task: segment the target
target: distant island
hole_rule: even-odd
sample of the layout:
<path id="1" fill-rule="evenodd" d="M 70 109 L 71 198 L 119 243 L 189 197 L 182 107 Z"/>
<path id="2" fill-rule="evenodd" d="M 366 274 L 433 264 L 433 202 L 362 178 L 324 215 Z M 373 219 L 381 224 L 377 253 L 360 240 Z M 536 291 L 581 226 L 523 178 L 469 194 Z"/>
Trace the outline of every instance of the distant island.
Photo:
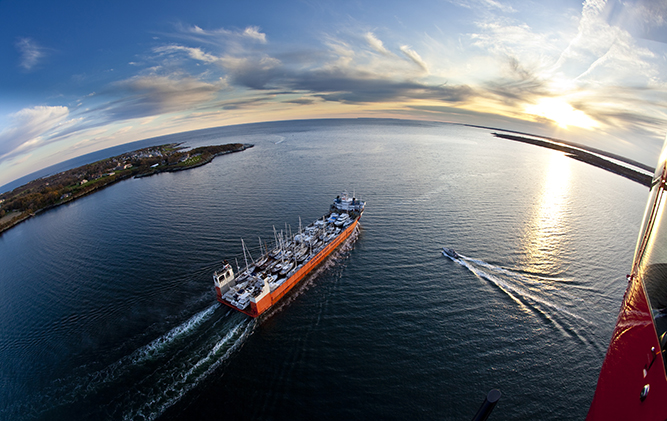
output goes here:
<path id="1" fill-rule="evenodd" d="M 64 204 L 125 179 L 143 177 L 165 172 L 183 171 L 210 163 L 217 156 L 242 151 L 254 145 L 236 143 L 199 147 L 189 150 L 176 143 L 149 147 L 126 153 L 35 180 L 13 190 L 0 195 L 0 233 L 45 210 Z"/>

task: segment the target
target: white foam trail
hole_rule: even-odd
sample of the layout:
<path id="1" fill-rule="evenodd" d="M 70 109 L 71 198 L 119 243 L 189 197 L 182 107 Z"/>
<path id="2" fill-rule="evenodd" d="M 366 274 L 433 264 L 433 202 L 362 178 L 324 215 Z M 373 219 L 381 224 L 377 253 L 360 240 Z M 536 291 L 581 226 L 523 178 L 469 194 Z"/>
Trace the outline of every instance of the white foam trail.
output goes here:
<path id="1" fill-rule="evenodd" d="M 196 314 L 182 324 L 174 328 L 167 333 L 133 352 L 128 358 L 135 364 L 139 364 L 148 359 L 153 358 L 178 338 L 190 332 L 211 316 L 220 305 L 219 303 L 215 303 L 202 311 Z"/>
<path id="2" fill-rule="evenodd" d="M 228 331 L 226 335 L 213 346 L 204 357 L 199 359 L 183 373 L 165 372 L 162 380 L 172 380 L 170 384 L 164 385 L 160 384 L 159 390 L 149 395 L 139 409 L 124 414 L 123 419 L 128 420 L 140 419 L 155 420 L 168 408 L 177 402 L 189 391 L 196 386 L 225 361 L 240 347 L 254 328 L 255 320 L 245 319 Z M 180 371 L 180 367 L 175 367 L 175 371 Z M 219 355 L 224 348 L 224 354 Z"/>
<path id="3" fill-rule="evenodd" d="M 223 338 L 212 344 L 202 346 L 195 352 L 190 353 L 187 361 L 182 361 L 175 366 L 172 360 L 167 362 L 152 375 L 144 379 L 136 387 L 142 392 L 137 394 L 133 393 L 127 394 L 130 401 L 123 405 L 127 412 L 123 415 L 123 419 L 131 420 L 138 419 L 154 420 L 164 413 L 167 409 L 183 398 L 183 396 L 203 381 L 232 355 L 245 341 L 256 325 L 256 320 L 243 317 L 240 321 L 225 329 L 226 333 Z M 359 233 L 358 228 L 343 245 L 333 254 L 310 276 L 307 282 L 312 282 L 320 273 L 336 263 L 338 257 L 351 249 L 353 244 Z M 147 351 L 152 352 L 153 347 L 162 346 L 162 339 L 167 340 L 178 335 L 183 331 L 188 330 L 188 326 L 195 326 L 199 317 L 193 315 L 192 323 L 185 323 L 169 332 L 145 347 Z M 277 311 L 291 300 L 282 300 L 281 305 L 270 311 Z M 139 401 L 132 401 L 135 396 L 141 396 Z M 204 311 L 198 314 L 204 317 Z M 145 353 L 136 352 L 141 356 Z"/>
<path id="4" fill-rule="evenodd" d="M 165 334 L 117 361 L 104 369 L 92 374 L 92 379 L 86 387 L 87 392 L 92 391 L 98 383 L 107 383 L 112 381 L 121 375 L 125 368 L 143 363 L 158 356 L 171 344 L 177 339 L 191 332 L 198 326 L 209 318 L 220 305 L 218 302 L 214 304 L 194 315 L 189 319 L 180 325 L 174 328 Z"/>
<path id="5" fill-rule="evenodd" d="M 133 369 L 162 355 L 179 339 L 195 332 L 198 327 L 212 316 L 220 304 L 216 303 L 197 313 L 181 324 L 148 344 L 137 349 L 130 354 L 125 356 L 101 370 L 81 377 L 58 379 L 51 387 L 44 390 L 40 396 L 30 398 L 29 410 L 24 408 L 23 412 L 29 411 L 35 414 L 41 414 L 55 407 L 72 404 L 98 392 L 104 387 L 131 373 Z M 25 403 L 19 402 L 15 404 L 17 409 L 24 407 Z"/>
<path id="6" fill-rule="evenodd" d="M 542 278 L 536 275 L 532 276 L 529 276 L 509 270 L 499 266 L 494 265 L 478 259 L 475 259 L 460 255 L 464 259 L 477 265 L 482 266 L 495 272 L 500 273 L 524 282 L 529 283 L 536 284 L 543 288 L 545 287 L 550 289 L 557 290 L 559 294 L 563 295 L 574 300 L 582 301 L 584 300 L 560 289 L 557 289 L 552 285 L 545 283 L 542 279 L 546 279 L 549 281 L 554 281 L 559 279 L 557 278 Z"/>
<path id="7" fill-rule="evenodd" d="M 462 260 L 462 265 L 466 267 L 477 276 L 484 278 L 490 281 L 505 290 L 511 291 L 525 299 L 528 299 L 563 313 L 592 325 L 592 323 L 582 317 L 571 312 L 560 306 L 542 298 L 536 296 L 522 289 L 503 281 L 499 278 L 488 273 L 474 268 L 466 262 Z"/>
<path id="8" fill-rule="evenodd" d="M 562 307 L 548 300 L 531 293 L 516 285 L 514 285 L 475 266 L 481 266 L 485 268 L 510 277 L 518 281 L 527 281 L 533 283 L 542 283 L 531 279 L 523 275 L 488 263 L 481 260 L 470 258 L 460 254 L 458 259 L 454 258 L 443 253 L 447 257 L 465 267 L 478 277 L 488 280 L 498 287 L 516 302 L 522 306 L 525 305 L 522 299 L 533 303 L 533 309 L 539 311 L 553 321 L 549 314 L 534 305 L 539 304 L 562 313 L 591 325 L 593 324 L 583 317 L 573 313 Z M 571 295 L 566 292 L 558 290 L 558 293 L 564 295 Z M 554 289 L 550 285 L 549 289 Z"/>
<path id="9" fill-rule="evenodd" d="M 40 415 L 50 410 L 83 401 L 91 397 L 95 398 L 108 390 L 118 390 L 118 386 L 127 383 L 134 385 L 129 389 L 124 387 L 109 406 L 109 410 L 115 413 L 114 418 L 121 416 L 125 419 L 156 419 L 168 408 L 183 398 L 185 394 L 199 384 L 229 358 L 245 341 L 256 325 L 256 321 L 236 313 L 229 317 L 225 316 L 211 326 L 203 328 L 221 304 L 215 303 L 192 316 L 184 322 L 147 344 L 100 370 L 80 377 L 61 378 L 39 396 L 35 396 L 28 402 L 17 402 L 10 410 L 15 413 L 32 413 Z M 313 273 L 309 283 L 322 271 L 334 264 L 337 257 L 350 249 L 359 232 L 357 228 L 344 245 Z"/>

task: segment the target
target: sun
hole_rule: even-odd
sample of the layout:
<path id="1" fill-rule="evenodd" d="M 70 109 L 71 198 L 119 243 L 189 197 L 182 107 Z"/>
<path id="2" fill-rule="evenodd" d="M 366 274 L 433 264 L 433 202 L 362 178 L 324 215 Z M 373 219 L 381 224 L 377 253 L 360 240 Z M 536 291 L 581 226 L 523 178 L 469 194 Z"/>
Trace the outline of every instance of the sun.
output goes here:
<path id="1" fill-rule="evenodd" d="M 574 126 L 589 129 L 599 126 L 598 123 L 581 110 L 574 109 L 569 103 L 564 100 L 557 98 L 541 98 L 537 104 L 526 106 L 525 110 L 527 113 L 543 117 L 553 121 L 563 128 L 570 126 Z"/>

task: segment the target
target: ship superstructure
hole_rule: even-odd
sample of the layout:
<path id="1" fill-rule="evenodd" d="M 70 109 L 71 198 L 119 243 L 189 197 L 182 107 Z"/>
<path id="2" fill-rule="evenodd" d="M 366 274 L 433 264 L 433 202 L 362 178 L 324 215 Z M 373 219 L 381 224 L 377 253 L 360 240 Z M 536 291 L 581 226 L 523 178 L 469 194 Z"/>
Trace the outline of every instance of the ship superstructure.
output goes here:
<path id="1" fill-rule="evenodd" d="M 270 308 L 284 296 L 308 274 L 319 265 L 336 249 L 358 230 L 358 224 L 366 203 L 344 194 L 336 198 L 330 208 L 329 212 L 303 229 L 293 236 L 277 235 L 274 228 L 275 244 L 273 249 L 265 251 L 256 261 L 250 256 L 250 263 L 243 244 L 245 268 L 235 273 L 230 263 L 225 261 L 222 268 L 213 274 L 214 284 L 218 301 L 234 309 L 255 318 Z"/>

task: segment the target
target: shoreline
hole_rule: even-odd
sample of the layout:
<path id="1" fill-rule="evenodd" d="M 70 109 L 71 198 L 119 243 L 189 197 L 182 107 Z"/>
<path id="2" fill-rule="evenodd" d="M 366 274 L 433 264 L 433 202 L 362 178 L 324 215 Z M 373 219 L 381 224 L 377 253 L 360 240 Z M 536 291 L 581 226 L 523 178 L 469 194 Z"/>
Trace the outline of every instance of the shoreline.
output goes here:
<path id="1" fill-rule="evenodd" d="M 530 138 L 526 138 L 531 144 L 533 140 L 538 141 L 540 140 L 534 138 L 545 139 L 547 144 L 553 144 L 564 145 L 575 149 L 587 151 L 588 153 L 599 155 L 619 161 L 624 162 L 634 167 L 654 173 L 655 172 L 655 168 L 635 160 L 599 149 L 572 142 L 550 137 L 522 132 L 485 126 L 468 124 L 463 124 L 461 125 L 476 128 L 480 128 L 493 131 L 508 133 L 513 134 L 508 136 L 516 135 L 515 136 L 523 139 L 523 136 L 530 136 Z M 545 145 L 538 145 L 541 146 L 550 147 Z"/>
<path id="2" fill-rule="evenodd" d="M 492 135 L 499 138 L 531 144 L 541 147 L 565 152 L 566 156 L 613 173 L 650 188 L 652 183 L 652 176 L 640 172 L 613 162 L 597 155 L 595 153 L 583 150 L 579 147 L 575 147 L 564 144 L 554 143 L 557 141 L 550 141 L 493 132 Z M 655 170 L 642 164 L 639 168 L 646 170 Z M 608 153 L 604 155 L 614 159 L 617 159 Z M 621 161 L 632 165 L 627 159 Z"/>
<path id="3" fill-rule="evenodd" d="M 0 196 L 0 208 L 3 212 L 0 216 L 1 221 L 6 214 L 17 213 L 13 218 L 0 224 L 0 236 L 6 231 L 26 220 L 41 213 L 103 189 L 128 178 L 142 178 L 165 172 L 177 172 L 199 167 L 210 163 L 215 157 L 243 151 L 255 146 L 251 144 L 231 144 L 200 147 L 184 152 L 179 142 L 140 149 L 32 181 Z M 491 132 L 495 137 L 534 145 L 563 152 L 569 157 L 616 174 L 650 188 L 652 181 L 652 176 L 611 161 L 613 159 L 646 171 L 654 171 L 654 169 L 644 164 L 595 149 L 556 139 L 499 129 L 492 129 L 505 133 Z M 116 167 L 115 171 L 106 173 L 89 181 L 82 176 L 89 167 L 108 162 L 129 162 L 130 156 L 147 151 L 152 151 L 161 150 L 160 159 L 145 160 L 136 166 Z M 55 188 L 49 188 L 49 181 L 73 174 L 80 178 L 68 186 L 62 186 L 53 200 Z M 23 194 L 27 196 L 28 207 L 24 209 L 2 208 L 3 203 Z M 43 202 L 47 195 L 50 202 L 33 208 L 35 200 Z M 465 125 L 471 127 L 491 129 L 483 126 Z M 63 190 L 69 193 L 62 194 Z"/>
<path id="4" fill-rule="evenodd" d="M 229 144 L 200 147 L 184 152 L 179 144 L 167 144 L 154 147 L 144 148 L 100 161 L 82 166 L 47 177 L 34 180 L 28 183 L 2 195 L 0 205 L 9 200 L 35 200 L 53 196 L 54 191 L 50 186 L 51 182 L 56 182 L 61 178 L 68 176 L 70 182 L 73 176 L 78 183 L 64 186 L 55 191 L 60 198 L 49 204 L 43 205 L 37 209 L 29 208 L 23 210 L 9 209 L 8 213 L 19 213 L 8 221 L 0 224 L 0 236 L 6 231 L 26 220 L 49 210 L 74 201 L 122 181 L 131 178 L 141 178 L 165 172 L 175 172 L 187 170 L 203 166 L 211 162 L 215 157 L 243 151 L 253 147 L 253 144 Z M 131 164 L 126 164 L 124 168 L 111 171 L 97 177 L 89 182 L 82 174 L 90 173 L 90 166 L 100 166 L 100 163 L 125 162 L 148 150 L 154 150 L 167 151 L 164 155 L 157 156 L 148 162 L 159 161 L 147 167 L 147 162 L 135 167 Z M 180 158 L 176 164 L 169 161 Z M 194 156 L 190 157 L 191 152 L 196 152 Z M 189 159 L 194 162 L 188 164 Z M 148 156 L 153 158 L 152 153 Z"/>

